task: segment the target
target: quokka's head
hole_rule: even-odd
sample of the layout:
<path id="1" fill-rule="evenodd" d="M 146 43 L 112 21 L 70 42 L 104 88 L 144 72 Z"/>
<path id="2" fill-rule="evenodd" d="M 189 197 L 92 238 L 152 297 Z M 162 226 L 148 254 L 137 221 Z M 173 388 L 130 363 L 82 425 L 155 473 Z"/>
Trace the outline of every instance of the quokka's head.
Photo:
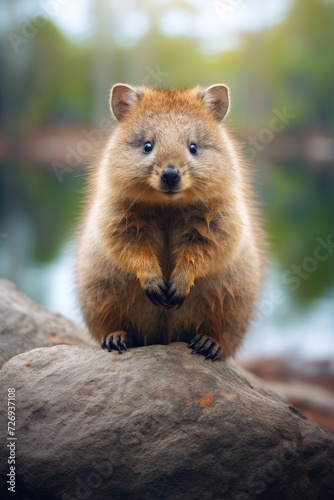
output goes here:
<path id="1" fill-rule="evenodd" d="M 110 102 L 111 111 L 119 123 L 108 145 L 105 164 L 108 181 L 119 196 L 147 202 L 169 203 L 196 202 L 222 196 L 234 180 L 235 156 L 232 145 L 220 123 L 227 113 L 229 106 L 229 95 L 227 87 L 221 84 L 184 90 L 159 90 L 143 87 L 134 87 L 123 84 L 117 84 L 112 87 Z"/>

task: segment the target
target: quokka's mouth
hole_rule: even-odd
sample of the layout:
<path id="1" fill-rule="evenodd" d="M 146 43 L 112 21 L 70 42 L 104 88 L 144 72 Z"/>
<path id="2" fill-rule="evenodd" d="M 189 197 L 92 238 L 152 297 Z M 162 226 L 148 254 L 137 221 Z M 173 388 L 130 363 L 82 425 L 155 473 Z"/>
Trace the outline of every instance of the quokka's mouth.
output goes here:
<path id="1" fill-rule="evenodd" d="M 169 189 L 171 190 L 158 190 L 163 194 L 164 194 L 168 196 L 172 196 L 178 194 L 182 192 L 182 190 L 178 189 L 179 190 L 175 190 Z"/>

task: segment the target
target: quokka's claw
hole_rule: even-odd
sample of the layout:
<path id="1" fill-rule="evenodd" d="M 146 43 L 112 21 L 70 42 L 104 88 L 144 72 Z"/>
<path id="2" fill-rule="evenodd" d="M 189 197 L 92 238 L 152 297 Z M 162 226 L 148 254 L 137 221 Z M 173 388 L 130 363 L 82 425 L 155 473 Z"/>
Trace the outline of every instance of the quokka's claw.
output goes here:
<path id="1" fill-rule="evenodd" d="M 113 333 L 106 336 L 102 337 L 101 342 L 101 347 L 104 349 L 108 349 L 109 353 L 113 350 L 118 350 L 120 354 L 121 352 L 129 350 L 127 349 L 126 340 L 126 334 L 124 333 L 120 334 L 116 332 Z"/>
<path id="2" fill-rule="evenodd" d="M 192 353 L 200 354 L 205 356 L 205 359 L 210 359 L 213 361 L 218 360 L 222 352 L 222 348 L 218 345 L 212 340 L 204 335 L 199 334 L 194 337 L 194 339 L 189 343 L 189 347 L 193 349 Z"/>

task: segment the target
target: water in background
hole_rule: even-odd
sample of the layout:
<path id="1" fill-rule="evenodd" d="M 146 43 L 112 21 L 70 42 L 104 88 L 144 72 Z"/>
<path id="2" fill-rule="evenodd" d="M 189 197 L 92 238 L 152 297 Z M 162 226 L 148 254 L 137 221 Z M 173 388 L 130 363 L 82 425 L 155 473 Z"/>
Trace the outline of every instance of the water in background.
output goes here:
<path id="1" fill-rule="evenodd" d="M 252 326 L 238 354 L 238 359 L 278 356 L 292 356 L 309 360 L 316 359 L 334 359 L 334 344 L 333 339 L 334 323 L 333 292 L 313 302 L 311 306 L 301 310 L 295 308 L 293 295 L 282 282 L 276 265 L 271 262 L 263 288 L 257 313 Z M 26 265 L 21 288 L 31 297 L 53 311 L 58 312 L 80 325 L 84 324 L 77 301 L 75 286 L 75 246 L 73 242 L 67 242 L 54 262 L 44 266 Z M 280 303 L 275 303 L 270 298 L 274 292 L 280 296 Z"/>
<path id="2" fill-rule="evenodd" d="M 309 168 L 304 165 L 266 165 L 261 166 L 261 175 L 256 185 L 258 196 L 261 200 L 266 232 L 270 243 L 267 254 L 269 259 L 268 270 L 257 312 L 251 329 L 239 352 L 240 357 L 250 357 L 284 355 L 302 356 L 308 358 L 334 358 L 334 310 L 333 306 L 334 274 L 334 251 L 322 248 L 319 260 L 315 258 L 319 241 L 334 240 L 333 236 L 334 171 L 329 168 Z M 4 207 L 1 213 L 0 264 L 0 276 L 14 281 L 21 290 L 37 302 L 68 317 L 79 324 L 83 324 L 75 293 L 75 263 L 74 250 L 75 229 L 81 210 L 86 172 L 78 168 L 61 183 L 50 169 L 34 168 L 22 165 L 0 169 L 0 205 Z"/>

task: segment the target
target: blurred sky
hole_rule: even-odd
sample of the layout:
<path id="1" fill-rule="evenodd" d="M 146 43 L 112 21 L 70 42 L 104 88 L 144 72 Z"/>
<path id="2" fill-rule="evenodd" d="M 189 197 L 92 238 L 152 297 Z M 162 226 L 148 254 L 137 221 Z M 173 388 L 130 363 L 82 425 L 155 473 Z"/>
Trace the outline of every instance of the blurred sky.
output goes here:
<path id="1" fill-rule="evenodd" d="M 209 51 L 217 51 L 233 47 L 237 44 L 238 35 L 243 32 L 254 32 L 265 28 L 269 28 L 282 20 L 291 4 L 291 0 L 279 0 L 263 2 L 263 0 L 193 0 L 189 2 L 178 2 L 171 0 L 125 0 L 121 2 L 101 0 L 47 0 L 38 2 L 31 0 L 16 2 L 12 0 L 2 0 L 0 14 L 0 27 L 5 31 L 10 24 L 12 18 L 24 20 L 25 16 L 30 18 L 41 13 L 48 16 L 68 36 L 79 41 L 91 36 L 94 30 L 93 18 L 91 14 L 92 9 L 99 8 L 105 12 L 109 11 L 116 29 L 113 34 L 119 43 L 127 47 L 135 43 L 141 38 L 146 35 L 150 28 L 150 15 L 156 8 L 165 10 L 159 22 L 159 27 L 162 33 L 168 36 L 189 36 L 199 38 L 202 42 L 203 48 Z M 7 9 L 10 3 L 12 8 Z"/>

